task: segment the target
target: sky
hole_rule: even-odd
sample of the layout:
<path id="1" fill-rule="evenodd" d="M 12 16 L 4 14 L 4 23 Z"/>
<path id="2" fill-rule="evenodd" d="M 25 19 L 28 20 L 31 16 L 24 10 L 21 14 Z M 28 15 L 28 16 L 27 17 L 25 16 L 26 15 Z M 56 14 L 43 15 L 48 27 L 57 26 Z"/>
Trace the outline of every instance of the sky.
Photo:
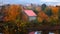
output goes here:
<path id="1" fill-rule="evenodd" d="M 19 4 L 30 3 L 40 4 L 45 3 L 48 5 L 50 4 L 55 5 L 57 4 L 60 5 L 60 0 L 0 0 L 0 4 Z"/>

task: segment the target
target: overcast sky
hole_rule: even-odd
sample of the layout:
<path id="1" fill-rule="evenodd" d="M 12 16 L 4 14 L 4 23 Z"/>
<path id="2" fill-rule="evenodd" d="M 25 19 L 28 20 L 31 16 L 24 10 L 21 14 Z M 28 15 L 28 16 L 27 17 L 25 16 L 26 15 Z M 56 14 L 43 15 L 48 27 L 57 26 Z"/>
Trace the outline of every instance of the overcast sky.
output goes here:
<path id="1" fill-rule="evenodd" d="M 52 4 L 56 3 L 54 4 L 60 4 L 60 0 L 0 0 L 0 4 L 15 4 L 26 3 L 36 3 L 37 4 L 46 3 L 46 2 L 51 4 L 54 3 Z"/>

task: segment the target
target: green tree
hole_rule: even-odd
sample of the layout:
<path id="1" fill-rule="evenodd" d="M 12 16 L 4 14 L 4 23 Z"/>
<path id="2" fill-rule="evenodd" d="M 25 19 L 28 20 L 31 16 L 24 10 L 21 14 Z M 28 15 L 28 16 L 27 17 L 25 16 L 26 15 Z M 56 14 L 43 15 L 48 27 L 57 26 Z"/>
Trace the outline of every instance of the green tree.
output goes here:
<path id="1" fill-rule="evenodd" d="M 59 21 L 60 19 L 60 7 L 58 13 Z"/>
<path id="2" fill-rule="evenodd" d="M 44 11 L 47 6 L 46 4 L 42 4 L 41 7 L 43 11 Z"/>
<path id="3" fill-rule="evenodd" d="M 55 26 L 53 25 L 58 25 L 58 19 L 53 17 L 50 17 L 49 21 L 50 19 L 50 25 Z"/>
<path id="4" fill-rule="evenodd" d="M 48 8 L 45 13 L 46 14 L 49 16 L 53 15 L 52 14 L 52 10 L 49 8 Z"/>

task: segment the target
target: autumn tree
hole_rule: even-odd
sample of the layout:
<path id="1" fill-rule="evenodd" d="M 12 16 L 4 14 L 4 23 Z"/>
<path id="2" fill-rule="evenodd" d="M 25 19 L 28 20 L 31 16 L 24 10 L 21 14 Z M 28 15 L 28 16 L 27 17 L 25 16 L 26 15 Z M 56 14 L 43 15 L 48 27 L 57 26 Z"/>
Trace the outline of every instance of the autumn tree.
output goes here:
<path id="1" fill-rule="evenodd" d="M 15 26 L 17 26 L 18 27 L 18 23 L 20 25 L 21 22 L 20 22 L 20 13 L 22 9 L 21 9 L 21 6 L 20 5 L 10 5 L 9 7 L 5 7 L 5 13 L 6 14 L 4 18 L 4 22 L 5 22 L 4 28 L 5 28 L 5 34 L 7 30 L 7 32 L 12 34 L 13 30 L 15 30 Z M 7 25 L 5 26 L 5 25 Z M 10 27 L 12 27 L 10 28 Z"/>
<path id="2" fill-rule="evenodd" d="M 58 17 L 59 16 L 51 16 L 48 21 L 49 21 L 49 24 L 52 25 L 58 25 L 59 24 Z"/>
<path id="3" fill-rule="evenodd" d="M 42 10 L 39 14 L 38 12 L 38 17 L 37 18 L 39 22 L 43 22 L 43 20 L 49 21 L 48 20 L 49 18 Z"/>
<path id="4" fill-rule="evenodd" d="M 51 10 L 52 8 L 52 12 L 54 15 L 58 15 L 59 8 L 57 7 L 52 7 Z"/>
<path id="5" fill-rule="evenodd" d="M 2 22 L 4 22 L 4 18 L 7 14 L 6 15 L 6 11 L 7 13 L 6 8 L 8 8 L 9 5 L 2 5 L 0 11 L 0 22 L 4 23 Z"/>
<path id="6" fill-rule="evenodd" d="M 20 14 L 20 10 L 19 12 L 20 8 L 20 6 L 18 5 L 10 5 L 6 16 L 5 17 L 5 21 L 15 21 L 17 16 Z"/>

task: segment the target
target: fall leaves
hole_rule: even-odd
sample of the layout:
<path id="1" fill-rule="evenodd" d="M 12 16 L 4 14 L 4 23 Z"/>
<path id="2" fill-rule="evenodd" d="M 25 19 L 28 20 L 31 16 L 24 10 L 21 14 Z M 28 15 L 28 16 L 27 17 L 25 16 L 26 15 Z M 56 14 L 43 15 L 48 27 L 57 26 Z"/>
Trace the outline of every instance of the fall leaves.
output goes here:
<path id="1" fill-rule="evenodd" d="M 43 22 L 43 20 L 48 21 L 46 22 L 51 22 L 51 20 L 53 21 L 54 19 L 55 21 L 60 20 L 58 18 L 59 16 L 58 15 L 59 7 L 55 7 L 51 6 L 53 7 L 46 7 L 44 11 L 41 10 L 37 15 L 39 16 L 37 18 L 39 22 Z M 49 15 L 50 15 L 50 16 L 49 17 Z M 53 20 L 52 19 L 53 18 Z"/>
<path id="2" fill-rule="evenodd" d="M 38 21 L 40 22 L 41 21 L 42 22 L 45 18 L 47 21 L 48 17 L 42 10 L 39 14 L 38 12 Z"/>
<path id="3" fill-rule="evenodd" d="M 53 7 L 51 8 L 53 13 L 53 14 L 57 15 L 59 10 L 59 8 L 57 7 Z"/>
<path id="4" fill-rule="evenodd" d="M 10 7 L 6 9 L 8 10 L 6 14 L 7 14 L 4 19 L 5 21 L 9 21 L 12 20 L 10 21 L 14 20 L 12 21 L 16 20 L 16 18 L 19 14 L 20 13 L 19 10 L 20 6 L 18 5 L 10 5 L 12 6 L 8 6 Z"/>
<path id="5" fill-rule="evenodd" d="M 39 12 L 37 13 L 37 19 L 39 22 L 43 22 L 43 20 L 46 20 L 48 22 L 51 16 L 57 16 L 58 19 L 58 11 L 59 11 L 59 7 L 54 7 L 52 6 L 52 7 L 48 6 L 45 7 L 44 11 L 42 10 L 41 6 L 40 7 L 35 7 L 36 12 Z M 5 13 L 4 21 L 15 21 L 18 20 L 21 17 L 20 15 L 23 8 L 23 7 L 20 6 L 20 5 L 10 5 L 11 6 L 5 7 L 5 9 L 3 9 L 4 12 Z M 26 20 L 27 19 L 27 16 L 26 19 L 24 18 L 25 15 L 24 16 L 22 16 L 23 18 L 21 18 Z M 53 14 L 49 13 L 52 12 Z M 44 6 L 43 7 L 44 7 Z M 49 14 L 49 15 L 48 14 Z M 50 14 L 51 14 L 51 15 Z M 50 15 L 50 16 L 49 15 Z M 53 17 L 54 18 L 54 17 Z M 18 18 L 18 19 L 17 19 Z"/>
<path id="6" fill-rule="evenodd" d="M 32 29 L 33 27 L 37 28 L 37 27 L 40 27 L 41 24 L 42 23 L 44 22 L 45 19 L 46 23 L 48 23 L 49 26 L 52 22 L 53 24 L 59 23 L 60 21 L 59 21 L 59 18 L 58 18 L 59 16 L 58 17 L 59 7 L 45 7 L 43 6 L 44 8 L 41 8 L 41 6 L 39 7 L 34 8 L 35 13 L 37 14 L 37 20 L 36 20 L 34 22 L 32 21 L 32 23 L 29 22 L 24 22 L 24 21 L 20 20 L 20 17 L 21 17 L 21 19 L 24 19 L 25 21 L 27 21 L 27 16 L 25 14 L 23 16 L 21 15 L 21 11 L 22 11 L 23 7 L 20 6 L 20 5 L 11 5 L 7 7 L 7 6 L 3 7 L 2 9 L 3 9 L 3 12 L 5 16 L 4 17 L 3 19 L 4 19 L 4 22 L 7 22 L 8 25 L 7 25 L 6 26 L 4 25 L 5 29 L 6 32 L 8 32 L 8 30 L 11 30 L 12 31 L 11 29 L 9 29 L 9 24 L 11 24 L 13 27 L 12 28 L 15 28 L 15 31 L 19 30 L 18 31 L 22 31 L 23 30 L 24 32 L 28 31 L 26 29 L 29 29 L 29 28 Z M 43 11 L 42 9 L 44 9 Z M 24 16 L 26 16 L 25 18 Z M 17 27 L 15 28 L 15 26 Z M 52 14 L 51 13 L 52 12 Z M 48 14 L 50 14 L 48 15 Z M 16 29 L 18 29 L 16 30 Z M 32 10 L 33 10 L 33 9 Z M 5 23 L 6 24 L 6 23 Z M 9 24 L 8 23 L 9 23 Z M 45 24 L 45 23 L 44 23 Z M 59 24 L 60 25 L 60 24 Z M 11 27 L 11 26 L 10 26 Z M 40 28 L 39 28 L 40 29 Z M 14 29 L 13 29 L 14 30 Z M 25 34 L 25 33 L 24 34 Z"/>
<path id="7" fill-rule="evenodd" d="M 54 19 L 57 18 L 58 19 L 58 11 L 59 11 L 59 7 L 53 7 L 53 6 L 39 6 L 34 8 L 35 10 L 34 10 L 37 15 L 37 19 L 39 22 L 43 22 L 43 20 L 46 20 L 47 22 L 49 22 L 49 20 L 51 17 L 54 18 Z M 21 7 L 20 5 L 11 5 L 7 7 L 7 6 L 3 7 L 3 12 L 6 15 L 4 16 L 4 21 L 16 21 L 19 20 L 21 16 L 20 14 L 21 14 L 21 11 L 22 11 L 23 7 Z M 27 16 L 26 19 L 25 19 L 25 17 L 24 17 L 25 15 L 22 16 L 22 19 L 26 20 L 27 19 Z M 42 8 L 45 8 L 43 11 Z M 44 3 L 43 5 L 45 5 Z M 55 18 L 54 16 L 56 16 Z M 43 7 L 41 8 L 41 7 Z M 32 10 L 33 10 L 33 9 Z M 51 13 L 52 13 L 52 14 Z M 50 16 L 49 16 L 50 15 Z M 53 17 L 52 16 L 53 16 Z M 18 19 L 17 19 L 18 18 Z"/>

